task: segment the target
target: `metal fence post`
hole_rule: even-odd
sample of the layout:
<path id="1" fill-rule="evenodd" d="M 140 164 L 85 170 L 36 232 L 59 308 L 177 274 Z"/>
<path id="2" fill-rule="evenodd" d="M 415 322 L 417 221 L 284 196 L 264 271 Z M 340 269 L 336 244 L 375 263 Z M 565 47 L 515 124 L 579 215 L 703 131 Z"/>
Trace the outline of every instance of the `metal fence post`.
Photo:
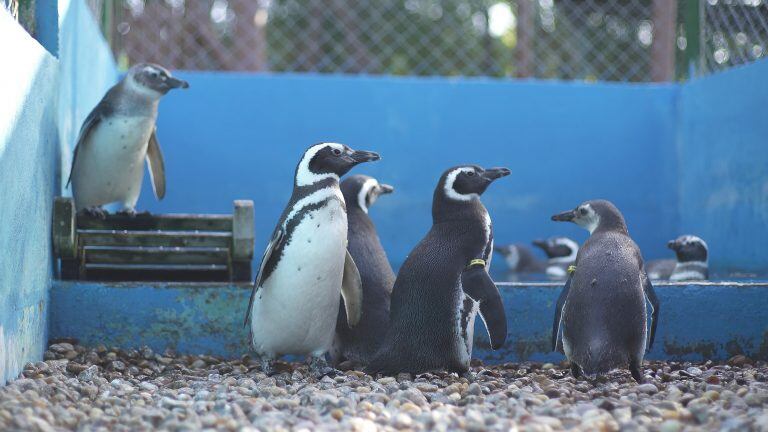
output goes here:
<path id="1" fill-rule="evenodd" d="M 696 76 L 701 69 L 701 33 L 702 5 L 704 0 L 686 0 L 685 13 L 685 26 L 686 46 L 685 53 L 686 65 L 689 74 L 689 78 Z"/>
<path id="2" fill-rule="evenodd" d="M 652 15 L 654 29 L 651 50 L 651 80 L 657 82 L 673 81 L 675 74 L 675 56 L 677 12 L 678 4 L 677 0 L 653 0 Z"/>

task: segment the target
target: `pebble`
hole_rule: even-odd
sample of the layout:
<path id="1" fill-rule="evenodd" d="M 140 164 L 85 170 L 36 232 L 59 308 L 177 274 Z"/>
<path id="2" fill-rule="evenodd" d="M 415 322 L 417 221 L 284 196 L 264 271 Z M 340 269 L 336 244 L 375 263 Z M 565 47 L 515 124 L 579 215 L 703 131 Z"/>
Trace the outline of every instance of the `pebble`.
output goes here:
<path id="1" fill-rule="evenodd" d="M 365 432 L 381 430 L 464 430 L 473 431 L 648 430 L 671 432 L 690 430 L 768 430 L 768 368 L 765 363 L 735 356 L 725 364 L 705 363 L 645 362 L 646 383 L 637 385 L 626 371 L 615 371 L 595 380 L 575 380 L 569 374 L 567 364 L 520 363 L 491 366 L 476 362 L 467 376 L 443 373 L 417 375 L 401 374 L 396 377 L 372 377 L 348 364 L 343 375 L 315 379 L 304 364 L 280 362 L 277 374 L 268 378 L 258 371 L 258 364 L 247 357 L 229 360 L 206 356 L 177 355 L 173 352 L 155 353 L 151 349 L 123 350 L 101 347 L 90 349 L 67 342 L 50 345 L 44 356 L 46 361 L 27 364 L 21 377 L 0 389 L 0 430 L 64 431 L 69 430 L 347 430 Z"/>

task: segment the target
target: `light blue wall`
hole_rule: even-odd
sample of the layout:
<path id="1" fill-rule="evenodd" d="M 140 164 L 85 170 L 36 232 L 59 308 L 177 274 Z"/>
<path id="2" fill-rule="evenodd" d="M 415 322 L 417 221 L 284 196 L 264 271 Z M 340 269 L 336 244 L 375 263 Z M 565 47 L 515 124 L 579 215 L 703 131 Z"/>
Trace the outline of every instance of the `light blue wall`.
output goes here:
<path id="1" fill-rule="evenodd" d="M 158 132 L 166 159 L 168 190 L 165 200 L 157 203 L 146 181 L 139 208 L 160 212 L 231 212 L 232 199 L 253 198 L 256 205 L 257 249 L 261 250 L 290 194 L 294 169 L 303 149 L 318 141 L 331 140 L 382 153 L 382 161 L 356 168 L 354 172 L 370 174 L 396 187 L 395 194 L 380 199 L 372 211 L 391 261 L 397 266 L 431 225 L 431 202 L 436 180 L 444 169 L 459 163 L 508 166 L 513 174 L 493 185 L 483 198 L 494 220 L 497 242 L 529 241 L 535 237 L 564 234 L 584 240 L 586 233 L 571 225 L 551 223 L 549 216 L 592 198 L 612 199 L 626 215 L 633 234 L 648 257 L 667 255 L 665 243 L 676 234 L 676 206 L 674 149 L 677 87 L 670 85 L 628 85 L 443 79 L 181 73 L 191 84 L 190 90 L 174 92 L 161 102 Z"/>
<path id="2" fill-rule="evenodd" d="M 39 359 L 42 355 L 46 330 L 47 297 L 51 282 L 50 211 L 54 188 L 54 175 L 58 138 L 56 126 L 56 93 L 58 85 L 58 65 L 56 59 L 18 25 L 4 8 L 0 8 L 0 58 L 4 59 L 3 74 L 0 84 L 0 182 L 0 307 L 0 385 L 17 375 L 25 362 Z"/>
<path id="3" fill-rule="evenodd" d="M 45 15 L 38 22 L 38 35 L 44 43 L 44 48 L 17 24 L 4 8 L 0 8 L 0 56 L 3 61 L 3 76 L 0 82 L 0 220 L 0 350 L 0 385 L 16 376 L 26 362 L 40 360 L 47 338 L 48 297 L 52 276 L 51 234 L 51 206 L 54 195 L 59 195 L 62 171 L 62 147 L 68 155 L 73 131 L 115 78 L 116 72 L 107 47 L 82 0 L 62 0 L 58 6 L 59 17 L 57 23 L 56 10 L 49 2 L 39 2 L 38 12 Z M 58 53 L 58 59 L 50 53 Z"/>
<path id="4" fill-rule="evenodd" d="M 768 59 L 744 67 L 738 67 L 719 74 L 695 80 L 683 86 L 681 94 L 681 117 L 678 153 L 680 184 L 678 205 L 681 231 L 696 233 L 706 239 L 711 251 L 711 260 L 716 266 L 727 270 L 734 269 L 768 272 Z"/>

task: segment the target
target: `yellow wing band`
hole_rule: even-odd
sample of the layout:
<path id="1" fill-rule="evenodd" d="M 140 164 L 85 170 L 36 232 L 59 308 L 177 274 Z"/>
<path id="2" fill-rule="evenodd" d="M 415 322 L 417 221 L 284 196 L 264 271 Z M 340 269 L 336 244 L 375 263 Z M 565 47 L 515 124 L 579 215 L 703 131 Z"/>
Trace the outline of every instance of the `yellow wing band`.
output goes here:
<path id="1" fill-rule="evenodd" d="M 485 267 L 486 265 L 486 261 L 482 259 L 473 259 L 473 261 L 472 259 L 467 267 L 469 267 L 468 268 L 473 266 L 478 265 Z"/>

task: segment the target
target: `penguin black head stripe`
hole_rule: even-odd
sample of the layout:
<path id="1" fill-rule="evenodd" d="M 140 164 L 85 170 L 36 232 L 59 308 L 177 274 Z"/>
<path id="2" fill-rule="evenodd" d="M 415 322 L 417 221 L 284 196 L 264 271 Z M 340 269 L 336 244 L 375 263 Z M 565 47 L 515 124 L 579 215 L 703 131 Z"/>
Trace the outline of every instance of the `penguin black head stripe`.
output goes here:
<path id="1" fill-rule="evenodd" d="M 627 234 L 627 227 L 622 214 L 612 203 L 606 200 L 590 200 L 581 204 L 574 209 L 552 216 L 552 221 L 567 221 L 572 222 L 593 233 L 598 230 L 607 231 L 619 231 Z"/>
<path id="2" fill-rule="evenodd" d="M 545 240 L 535 240 L 531 243 L 543 250 L 549 259 L 559 259 L 563 258 L 568 261 L 574 261 L 579 249 L 578 243 L 566 237 L 551 237 Z"/>
<path id="3" fill-rule="evenodd" d="M 341 190 L 345 197 L 352 197 L 355 199 L 346 199 L 348 206 L 357 206 L 367 214 L 370 206 L 374 204 L 380 195 L 392 193 L 395 189 L 390 185 L 380 183 L 374 178 L 363 175 L 354 175 L 345 179 L 341 185 Z"/>
<path id="4" fill-rule="evenodd" d="M 376 161 L 381 158 L 377 153 L 365 151 L 356 151 L 343 144 L 329 142 L 316 144 L 307 149 L 297 167 L 295 177 L 297 186 L 306 186 L 328 178 L 337 180 L 355 166 L 361 163 L 371 161 Z"/>
<path id="5" fill-rule="evenodd" d="M 188 88 L 189 84 L 186 81 L 173 77 L 168 70 L 157 64 L 145 63 L 134 65 L 128 72 L 128 85 L 140 93 L 144 93 L 151 97 L 159 97 L 176 88 Z"/>
<path id="6" fill-rule="evenodd" d="M 510 174 L 509 168 L 492 168 L 484 169 L 476 165 L 467 165 L 454 167 L 448 170 L 442 175 L 435 193 L 442 194 L 450 200 L 457 201 L 469 201 L 477 198 L 484 193 L 488 186 L 495 180 Z"/>
<path id="7" fill-rule="evenodd" d="M 684 235 L 668 243 L 668 247 L 673 250 L 676 254 L 678 262 L 706 262 L 708 258 L 708 246 L 701 238 L 691 235 Z"/>

